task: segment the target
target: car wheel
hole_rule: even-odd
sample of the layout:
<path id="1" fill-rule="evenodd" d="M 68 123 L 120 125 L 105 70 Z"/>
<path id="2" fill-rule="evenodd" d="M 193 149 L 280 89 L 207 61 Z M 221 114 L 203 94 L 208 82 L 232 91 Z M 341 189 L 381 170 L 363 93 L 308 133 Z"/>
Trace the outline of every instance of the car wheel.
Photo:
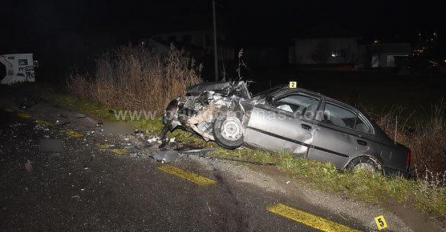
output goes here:
<path id="1" fill-rule="evenodd" d="M 241 120 L 235 116 L 233 112 L 228 111 L 220 114 L 217 118 L 214 123 L 213 130 L 215 141 L 221 146 L 228 149 L 234 149 L 240 147 L 243 143 L 243 126 Z"/>
<path id="2" fill-rule="evenodd" d="M 347 165 L 346 169 L 350 171 L 355 171 L 362 170 L 370 172 L 381 172 L 381 169 L 379 165 L 374 161 L 371 158 L 362 156 L 364 157 L 359 157 L 353 160 Z"/>

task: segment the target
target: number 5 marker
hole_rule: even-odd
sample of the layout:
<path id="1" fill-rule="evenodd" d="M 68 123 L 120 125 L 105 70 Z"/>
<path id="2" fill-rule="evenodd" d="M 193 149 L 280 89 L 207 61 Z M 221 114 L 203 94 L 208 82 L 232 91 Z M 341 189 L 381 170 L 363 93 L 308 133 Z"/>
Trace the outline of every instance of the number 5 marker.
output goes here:
<path id="1" fill-rule="evenodd" d="M 380 230 L 384 229 L 388 227 L 386 222 L 384 218 L 384 216 L 377 216 L 379 217 L 375 217 L 374 219 L 378 229 Z"/>

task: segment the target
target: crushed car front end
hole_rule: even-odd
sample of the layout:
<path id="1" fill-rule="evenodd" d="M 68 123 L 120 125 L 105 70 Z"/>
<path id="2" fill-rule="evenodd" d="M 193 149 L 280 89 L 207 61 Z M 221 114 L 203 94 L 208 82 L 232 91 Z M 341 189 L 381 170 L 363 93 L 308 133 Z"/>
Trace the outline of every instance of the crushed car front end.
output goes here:
<path id="1" fill-rule="evenodd" d="M 247 88 L 246 82 L 239 81 L 237 82 L 213 83 L 204 83 L 189 87 L 186 91 L 186 95 L 173 100 L 169 104 L 164 115 L 163 122 L 165 126 L 160 137 L 164 137 L 167 131 L 172 131 L 177 128 L 181 128 L 199 135 L 206 141 L 215 141 L 221 145 L 228 148 L 234 148 L 240 146 L 243 141 L 243 120 L 245 111 L 244 106 L 244 101 L 249 100 L 251 96 Z M 219 130 L 219 134 L 214 133 L 215 127 Z"/>

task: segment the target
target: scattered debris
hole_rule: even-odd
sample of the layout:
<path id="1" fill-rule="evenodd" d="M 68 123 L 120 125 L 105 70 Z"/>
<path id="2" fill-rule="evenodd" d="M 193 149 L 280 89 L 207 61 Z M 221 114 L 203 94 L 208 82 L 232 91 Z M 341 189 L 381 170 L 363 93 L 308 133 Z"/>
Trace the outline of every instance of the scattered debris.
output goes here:
<path id="1" fill-rule="evenodd" d="M 190 155 L 194 155 L 207 156 L 207 154 L 215 150 L 214 148 L 203 148 L 201 149 L 192 149 L 188 150 L 180 151 L 181 154 Z"/>
<path id="2" fill-rule="evenodd" d="M 134 134 L 137 138 L 144 138 L 145 136 L 144 132 L 140 130 L 136 130 L 135 129 Z"/>
<path id="3" fill-rule="evenodd" d="M 17 123 L 10 124 L 9 126 L 12 128 L 13 128 L 25 125 L 25 124 L 17 122 Z"/>
<path id="4" fill-rule="evenodd" d="M 36 126 L 35 124 L 34 130 L 41 131 L 49 131 L 49 128 L 45 125 L 41 124 L 37 124 Z"/>
<path id="5" fill-rule="evenodd" d="M 147 139 L 147 142 L 151 144 L 156 143 L 154 142 L 161 144 L 162 142 L 160 138 L 155 136 L 154 137 Z"/>
<path id="6" fill-rule="evenodd" d="M 176 160 L 179 156 L 179 155 L 178 151 L 172 150 L 169 150 L 165 151 L 160 151 L 154 154 L 153 157 L 154 159 L 163 163 L 168 163 Z"/>

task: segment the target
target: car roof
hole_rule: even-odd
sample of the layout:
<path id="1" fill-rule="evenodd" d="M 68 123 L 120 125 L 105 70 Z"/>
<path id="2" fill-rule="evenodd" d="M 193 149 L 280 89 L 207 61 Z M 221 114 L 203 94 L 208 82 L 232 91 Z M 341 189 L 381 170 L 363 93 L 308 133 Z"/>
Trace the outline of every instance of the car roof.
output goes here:
<path id="1" fill-rule="evenodd" d="M 298 92 L 304 93 L 310 95 L 319 97 L 323 98 L 327 101 L 329 101 L 347 108 L 354 111 L 362 112 L 356 108 L 346 103 L 329 97 L 318 92 L 317 92 L 302 88 L 289 88 L 288 86 L 284 86 L 281 91 L 276 92 L 276 93 L 281 92 L 285 93 Z"/>

